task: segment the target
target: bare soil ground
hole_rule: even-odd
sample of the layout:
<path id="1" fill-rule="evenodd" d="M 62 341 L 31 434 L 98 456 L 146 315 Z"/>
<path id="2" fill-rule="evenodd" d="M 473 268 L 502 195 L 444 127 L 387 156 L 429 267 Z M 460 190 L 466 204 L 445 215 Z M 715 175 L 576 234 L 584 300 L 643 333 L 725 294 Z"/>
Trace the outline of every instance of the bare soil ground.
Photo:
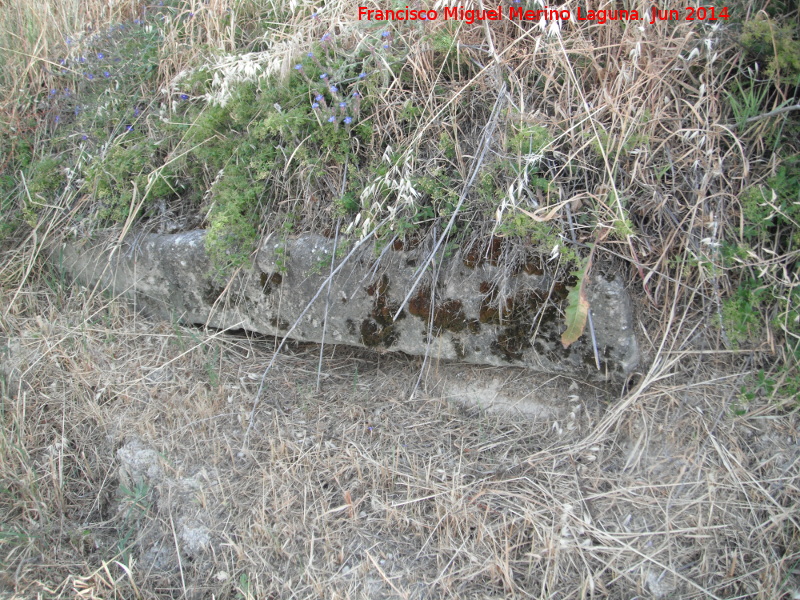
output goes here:
<path id="1" fill-rule="evenodd" d="M 254 395 L 276 341 L 150 321 L 114 301 L 56 287 L 22 292 L 1 322 L 2 462 L 0 469 L 0 596 L 11 598 L 556 598 L 800 598 L 799 439 L 796 406 L 760 397 L 745 405 L 738 398 L 750 366 L 748 355 L 645 349 L 654 366 L 622 393 L 520 370 L 466 367 L 412 358 L 324 347 L 318 382 L 319 345 L 292 346 L 278 358 L 250 423 Z"/>

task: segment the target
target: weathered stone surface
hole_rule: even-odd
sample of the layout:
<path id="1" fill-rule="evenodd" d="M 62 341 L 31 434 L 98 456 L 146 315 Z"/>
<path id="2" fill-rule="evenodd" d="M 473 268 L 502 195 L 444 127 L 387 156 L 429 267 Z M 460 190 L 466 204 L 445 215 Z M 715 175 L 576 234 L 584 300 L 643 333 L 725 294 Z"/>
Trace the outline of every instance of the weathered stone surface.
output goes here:
<path id="1" fill-rule="evenodd" d="M 170 235 L 141 235 L 112 252 L 76 242 L 65 245 L 58 259 L 71 276 L 87 284 L 106 287 L 134 298 L 139 306 L 155 314 L 219 328 L 241 328 L 275 336 L 287 335 L 299 341 L 321 342 L 329 343 L 355 345 L 480 364 L 523 366 L 595 379 L 620 379 L 638 366 L 639 354 L 633 330 L 630 302 L 620 280 L 602 277 L 597 267 L 588 288 L 602 370 L 596 369 L 588 328 L 580 340 L 565 350 L 560 343 L 567 290 L 564 283 L 548 278 L 537 265 L 526 265 L 514 276 L 479 255 L 457 253 L 426 273 L 405 307 L 399 310 L 427 254 L 425 250 L 385 249 L 379 259 L 372 245 L 354 254 L 327 287 L 334 241 L 311 233 L 283 241 L 275 237 L 265 240 L 252 268 L 240 273 L 224 288 L 212 282 L 201 231 Z M 293 329 L 298 318 L 317 293 L 317 298 Z"/>

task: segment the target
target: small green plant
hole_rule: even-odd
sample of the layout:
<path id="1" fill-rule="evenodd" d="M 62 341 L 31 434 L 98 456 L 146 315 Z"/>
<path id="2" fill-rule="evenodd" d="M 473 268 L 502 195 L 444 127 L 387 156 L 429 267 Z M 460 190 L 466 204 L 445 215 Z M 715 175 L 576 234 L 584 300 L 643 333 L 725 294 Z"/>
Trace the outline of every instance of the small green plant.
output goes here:
<path id="1" fill-rule="evenodd" d="M 21 531 L 3 526 L 4 527 L 0 527 L 0 546 L 5 545 L 18 547 L 30 544 L 35 538 L 35 537 Z M 8 493 L 7 489 L 0 487 L 0 493 Z"/>
<path id="2" fill-rule="evenodd" d="M 744 24 L 740 42 L 753 60 L 767 64 L 766 72 L 771 79 L 783 77 L 790 81 L 800 76 L 800 41 L 795 39 L 796 30 L 789 25 L 781 26 L 772 19 L 767 17 L 759 17 Z"/>
<path id="3" fill-rule="evenodd" d="M 35 162 L 30 166 L 27 177 L 27 193 L 25 197 L 25 207 L 24 211 L 25 219 L 30 226 L 35 226 L 43 207 L 55 205 L 56 197 L 66 184 L 66 179 L 60 162 L 56 157 L 47 156 Z"/>
<path id="4" fill-rule="evenodd" d="M 209 215 L 205 246 L 212 268 L 212 273 L 215 279 L 224 280 L 236 269 L 248 263 L 258 237 L 258 231 L 254 224 L 258 222 L 256 191 L 243 175 L 233 175 L 219 185 L 221 189 L 215 188 L 217 201 Z"/>
<path id="5" fill-rule="evenodd" d="M 747 188 L 740 196 L 744 226 L 743 232 L 745 241 L 767 243 L 776 238 L 780 248 L 787 248 L 800 246 L 800 174 L 797 169 L 800 164 L 800 156 L 785 160 L 776 175 L 767 180 L 766 184 Z"/>
<path id="6" fill-rule="evenodd" d="M 584 137 L 591 141 L 591 146 L 597 158 L 602 159 L 603 155 L 611 160 L 615 158 L 618 154 L 625 155 L 630 153 L 640 147 L 645 146 L 650 142 L 646 135 L 638 133 L 631 133 L 624 137 L 618 137 L 610 134 L 598 124 L 596 129 L 589 127 L 584 131 Z"/>
<path id="7" fill-rule="evenodd" d="M 514 211 L 508 211 L 503 216 L 503 220 L 497 228 L 497 233 L 501 235 L 525 238 L 539 246 L 543 249 L 552 250 L 553 245 L 549 242 L 556 242 L 558 237 L 554 233 L 553 227 L 550 223 L 536 221 L 523 213 Z"/>
<path id="8" fill-rule="evenodd" d="M 335 201 L 335 213 L 339 216 L 344 216 L 358 212 L 360 208 L 360 203 L 353 193 L 348 192 Z"/>
<path id="9" fill-rule="evenodd" d="M 332 263 L 332 255 L 326 251 L 325 251 L 321 257 L 317 260 L 316 264 L 312 266 L 311 271 L 312 274 L 324 274 L 328 272 Z M 348 254 L 352 241 L 346 238 L 340 238 L 335 251 L 336 260 L 338 261 L 342 259 Z"/>
<path id="10" fill-rule="evenodd" d="M 239 577 L 236 596 L 235 596 L 237 600 L 252 600 L 254 597 L 251 590 L 251 582 L 249 577 L 246 573 L 242 573 Z"/>
<path id="11" fill-rule="evenodd" d="M 614 220 L 611 235 L 617 239 L 623 240 L 632 235 L 635 235 L 635 230 L 633 224 L 627 216 L 626 217 Z"/>
<path id="12" fill-rule="evenodd" d="M 124 485 L 120 486 L 119 490 L 122 497 L 122 503 L 127 506 L 123 522 L 122 534 L 117 543 L 118 550 L 124 564 L 130 564 L 131 556 L 130 552 L 132 540 L 138 529 L 141 521 L 151 509 L 151 503 L 149 499 L 151 488 L 144 482 L 136 482 L 132 488 Z"/>
<path id="13" fill-rule="evenodd" d="M 213 347 L 208 349 L 206 353 L 205 370 L 209 381 L 209 385 L 213 388 L 218 387 L 220 382 L 219 371 L 218 367 L 220 356 L 219 348 Z"/>
<path id="14" fill-rule="evenodd" d="M 439 140 L 439 149 L 448 160 L 453 160 L 457 157 L 455 141 L 451 138 L 453 137 L 444 131 L 440 133 Z"/>
<path id="15" fill-rule="evenodd" d="M 156 167 L 162 163 L 158 145 L 151 140 L 134 135 L 131 140 L 124 140 L 111 146 L 106 156 L 101 160 L 96 161 L 88 170 L 87 174 L 94 188 L 95 197 L 101 202 L 100 219 L 115 222 L 124 222 L 129 216 L 129 212 L 135 201 L 141 201 L 148 206 L 158 199 L 170 199 L 178 195 L 179 187 L 170 169 Z"/>
<path id="16" fill-rule="evenodd" d="M 752 279 L 743 282 L 733 295 L 723 301 L 721 312 L 722 326 L 731 344 L 737 348 L 753 339 L 760 339 L 760 334 L 764 326 L 764 319 L 761 314 L 762 306 L 766 299 L 766 289 L 756 280 Z"/>
<path id="17" fill-rule="evenodd" d="M 749 384 L 742 387 L 741 394 L 742 398 L 745 402 L 749 402 L 753 400 L 759 395 L 772 396 L 777 388 L 777 382 L 775 378 L 770 376 L 762 369 L 758 371 L 755 375 L 750 378 L 751 380 Z"/>
<path id="18" fill-rule="evenodd" d="M 275 264 L 277 268 L 279 273 L 284 274 L 288 273 L 288 262 L 289 254 L 287 249 L 285 245 L 280 245 L 274 250 L 275 258 Z"/>
<path id="19" fill-rule="evenodd" d="M 442 169 L 438 169 L 427 175 L 412 178 L 412 185 L 423 197 L 420 201 L 421 206 L 413 220 L 418 223 L 431 219 L 435 216 L 450 217 L 459 199 L 456 179 L 444 173 Z M 422 204 L 427 201 L 431 204 Z"/>
<path id="20" fill-rule="evenodd" d="M 545 127 L 534 125 L 523 125 L 508 139 L 508 150 L 515 155 L 538 155 L 545 151 L 553 142 L 553 138 Z"/>
<path id="21" fill-rule="evenodd" d="M 746 126 L 748 119 L 761 113 L 770 90 L 769 86 L 751 79 L 748 81 L 746 89 L 738 77 L 733 84 L 734 90 L 725 92 L 733 113 L 739 130 Z"/>

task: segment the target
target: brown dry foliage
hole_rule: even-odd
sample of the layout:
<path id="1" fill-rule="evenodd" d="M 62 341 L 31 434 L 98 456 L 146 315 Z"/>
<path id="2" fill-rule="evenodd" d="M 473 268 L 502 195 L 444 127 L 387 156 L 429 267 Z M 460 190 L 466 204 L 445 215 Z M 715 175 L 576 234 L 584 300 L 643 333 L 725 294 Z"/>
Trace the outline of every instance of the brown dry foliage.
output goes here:
<path id="1" fill-rule="evenodd" d="M 734 411 L 743 375 L 737 372 L 738 356 L 683 353 L 662 355 L 637 388 L 614 401 L 608 391 L 513 370 L 468 368 L 430 362 L 422 388 L 410 399 L 420 362 L 333 347 L 324 355 L 322 391 L 315 392 L 318 347 L 297 345 L 284 353 L 270 373 L 247 445 L 242 447 L 254 393 L 273 342 L 148 321 L 117 302 L 64 289 L 36 288 L 26 292 L 3 321 L 2 459 L 2 587 L 10 597 L 161 597 L 346 598 L 532 598 L 791 598 L 798 588 L 798 465 L 797 414 L 787 406 L 759 400 L 738 417 Z M 487 413 L 460 403 L 448 380 L 480 390 L 488 388 L 548 409 L 537 418 Z"/>

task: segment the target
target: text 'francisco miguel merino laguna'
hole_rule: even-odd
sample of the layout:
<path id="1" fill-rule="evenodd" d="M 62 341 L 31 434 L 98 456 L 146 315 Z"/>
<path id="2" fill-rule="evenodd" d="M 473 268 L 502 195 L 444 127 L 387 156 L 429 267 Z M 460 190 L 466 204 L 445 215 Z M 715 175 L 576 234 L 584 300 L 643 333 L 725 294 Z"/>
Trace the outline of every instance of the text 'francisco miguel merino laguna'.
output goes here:
<path id="1" fill-rule="evenodd" d="M 441 14 L 436 10 L 399 9 L 389 10 L 377 10 L 359 6 L 358 20 L 383 21 L 434 21 L 441 17 L 445 20 L 461 20 L 469 24 L 485 20 L 498 21 L 506 18 L 510 20 L 525 21 L 538 21 L 542 19 L 553 21 L 558 20 L 566 21 L 572 18 L 571 10 L 545 7 L 537 10 L 527 10 L 521 7 L 508 7 L 505 18 L 501 6 L 496 9 L 478 10 L 465 9 L 461 7 L 445 7 Z M 575 16 L 577 21 L 594 21 L 601 24 L 611 20 L 639 21 L 640 17 L 637 10 L 583 10 L 578 6 Z"/>

